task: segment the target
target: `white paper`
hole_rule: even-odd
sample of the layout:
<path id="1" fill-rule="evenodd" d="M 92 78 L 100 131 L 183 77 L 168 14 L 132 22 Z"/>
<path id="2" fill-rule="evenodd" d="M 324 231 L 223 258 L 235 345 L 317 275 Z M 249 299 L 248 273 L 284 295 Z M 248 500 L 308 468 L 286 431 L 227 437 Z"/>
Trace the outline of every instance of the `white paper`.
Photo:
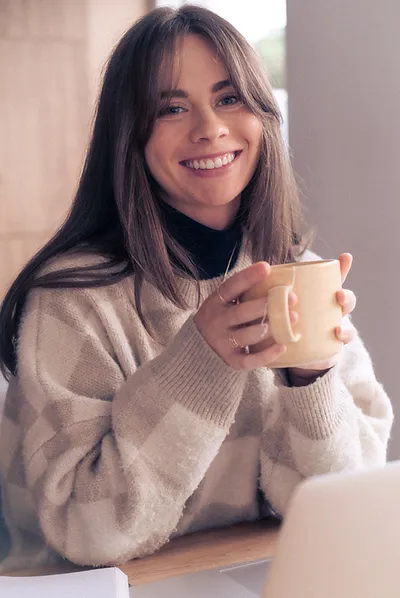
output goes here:
<path id="1" fill-rule="evenodd" d="M 129 598 L 129 588 L 127 576 L 119 569 L 115 567 L 45 576 L 27 577 L 10 577 L 0 576 L 0 598 L 72 598 L 76 596 L 84 598 Z"/>

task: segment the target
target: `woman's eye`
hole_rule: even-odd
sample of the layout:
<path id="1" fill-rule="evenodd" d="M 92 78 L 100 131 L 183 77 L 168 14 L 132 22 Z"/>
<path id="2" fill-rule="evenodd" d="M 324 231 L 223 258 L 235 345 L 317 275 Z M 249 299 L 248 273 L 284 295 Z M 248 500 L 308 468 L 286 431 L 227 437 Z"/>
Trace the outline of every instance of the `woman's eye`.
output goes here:
<path id="1" fill-rule="evenodd" d="M 220 105 L 229 106 L 238 104 L 240 101 L 237 95 L 232 94 L 221 99 L 219 102 Z"/>
<path id="2" fill-rule="evenodd" d="M 180 114 L 185 110 L 180 106 L 172 106 L 172 105 L 164 108 L 159 112 L 159 116 L 172 116 Z"/>

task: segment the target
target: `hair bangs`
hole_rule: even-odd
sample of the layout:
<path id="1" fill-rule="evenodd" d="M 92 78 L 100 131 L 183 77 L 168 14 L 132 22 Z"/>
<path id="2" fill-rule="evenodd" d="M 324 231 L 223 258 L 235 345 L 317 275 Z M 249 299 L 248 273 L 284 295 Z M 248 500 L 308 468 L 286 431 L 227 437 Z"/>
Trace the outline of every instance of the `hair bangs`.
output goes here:
<path id="1" fill-rule="evenodd" d="M 177 89 L 181 72 L 181 63 L 182 49 L 184 38 L 184 34 L 172 38 L 170 43 L 167 48 L 164 48 L 163 56 L 160 66 L 157 84 L 156 101 L 158 101 L 157 108 L 157 115 L 164 110 L 170 105 L 173 94 L 173 90 Z"/>

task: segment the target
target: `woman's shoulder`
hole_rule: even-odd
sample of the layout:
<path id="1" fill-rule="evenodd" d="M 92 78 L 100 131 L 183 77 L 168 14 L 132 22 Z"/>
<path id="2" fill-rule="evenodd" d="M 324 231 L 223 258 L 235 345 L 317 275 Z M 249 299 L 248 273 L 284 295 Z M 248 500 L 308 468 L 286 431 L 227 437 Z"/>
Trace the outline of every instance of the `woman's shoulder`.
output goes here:
<path id="1" fill-rule="evenodd" d="M 51 330 L 67 331 L 71 338 L 73 334 L 83 334 L 87 337 L 92 336 L 104 338 L 104 322 L 110 320 L 121 321 L 126 319 L 126 312 L 131 310 L 131 302 L 126 284 L 126 279 L 118 280 L 110 285 L 110 273 L 107 268 L 103 270 L 95 269 L 100 265 L 107 265 L 108 261 L 105 257 L 99 254 L 91 254 L 77 253 L 57 257 L 47 264 L 41 271 L 38 278 L 38 285 L 33 287 L 28 293 L 21 318 L 21 330 L 36 329 L 42 334 L 50 334 Z M 99 283 L 92 284 L 91 280 L 78 273 L 80 268 L 89 268 L 83 273 L 93 272 L 101 279 Z"/>
<path id="2" fill-rule="evenodd" d="M 117 264 L 100 253 L 78 251 L 54 257 L 43 265 L 37 275 L 37 283 L 28 294 L 25 313 L 33 309 L 50 310 L 54 313 L 87 311 L 89 307 L 95 311 L 99 311 L 103 307 L 110 309 L 110 305 L 124 294 L 124 278 L 116 275 L 123 269 L 123 264 Z M 114 277 L 115 282 L 111 283 Z"/>
<path id="3" fill-rule="evenodd" d="M 100 265 L 105 265 L 109 260 L 102 254 L 95 252 L 87 252 L 80 250 L 58 255 L 47 261 L 39 271 L 40 276 L 73 270 L 88 269 L 96 268 Z"/>
<path id="4" fill-rule="evenodd" d="M 125 271 L 126 264 L 115 259 L 96 252 L 75 251 L 54 257 L 45 264 L 38 273 L 39 288 L 68 291 L 77 296 L 86 294 L 93 295 L 114 295 L 114 290 L 118 290 L 127 275 Z"/>

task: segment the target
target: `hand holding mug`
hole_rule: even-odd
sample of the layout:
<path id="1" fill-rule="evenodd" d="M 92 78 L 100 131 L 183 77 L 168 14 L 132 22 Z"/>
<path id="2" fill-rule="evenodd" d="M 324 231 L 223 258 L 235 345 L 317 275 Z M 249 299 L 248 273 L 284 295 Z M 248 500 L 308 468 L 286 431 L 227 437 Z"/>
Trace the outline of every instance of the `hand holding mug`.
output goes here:
<path id="1" fill-rule="evenodd" d="M 352 338 L 353 331 L 342 324 L 343 314 L 351 311 L 355 304 L 355 296 L 349 291 L 343 291 L 342 284 L 351 266 L 352 257 L 348 254 L 344 254 L 337 260 L 300 261 L 272 266 L 268 276 L 256 284 L 241 297 L 241 301 L 247 302 L 263 297 L 267 299 L 267 308 L 266 312 L 269 328 L 268 336 L 260 343 L 249 348 L 253 352 L 263 350 L 273 343 L 283 344 L 287 346 L 287 351 L 270 366 L 275 367 L 322 371 L 331 367 L 336 361 L 344 343 Z"/>
<path id="2" fill-rule="evenodd" d="M 206 299 L 195 316 L 195 323 L 208 344 L 226 363 L 237 369 L 251 370 L 260 367 L 272 367 L 289 368 L 291 376 L 307 383 L 335 364 L 343 344 L 354 338 L 355 331 L 348 319 L 341 320 L 355 308 L 355 294 L 341 288 L 353 261 L 350 254 L 342 254 L 338 260 L 325 260 L 310 262 L 298 262 L 274 266 L 260 262 L 234 275 L 222 284 L 220 288 Z"/>

